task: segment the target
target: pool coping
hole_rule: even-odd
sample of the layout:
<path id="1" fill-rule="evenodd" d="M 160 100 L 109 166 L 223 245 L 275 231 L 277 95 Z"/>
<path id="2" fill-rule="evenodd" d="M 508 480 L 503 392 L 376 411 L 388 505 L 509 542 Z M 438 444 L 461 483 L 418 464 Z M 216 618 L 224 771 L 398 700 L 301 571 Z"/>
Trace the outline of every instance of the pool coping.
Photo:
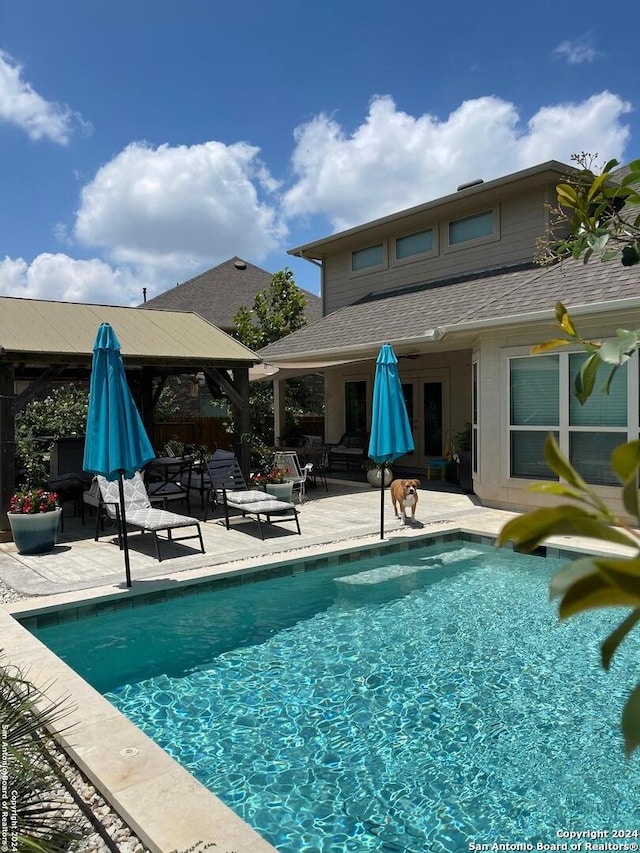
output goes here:
<path id="1" fill-rule="evenodd" d="M 77 619 L 104 611 L 140 606 L 152 600 L 203 593 L 213 589 L 345 564 L 367 555 L 410 551 L 429 543 L 439 544 L 458 540 L 494 546 L 497 534 L 469 526 L 452 523 L 408 537 L 382 540 L 368 536 L 358 540 L 309 548 L 309 554 L 264 555 L 221 566 L 178 573 L 160 580 L 136 583 L 132 588 L 80 590 L 47 597 L 46 602 L 20 601 L 0 609 L 0 631 L 3 655 L 52 700 L 63 699 L 71 710 L 52 730 L 57 741 L 105 798 L 153 853 L 186 850 L 197 844 L 214 844 L 218 853 L 274 853 L 276 849 L 192 776 L 30 632 L 29 628 Z M 611 551 L 587 548 L 582 543 L 554 545 L 552 541 L 535 552 L 545 556 L 573 559 L 580 553 L 605 554 Z"/>

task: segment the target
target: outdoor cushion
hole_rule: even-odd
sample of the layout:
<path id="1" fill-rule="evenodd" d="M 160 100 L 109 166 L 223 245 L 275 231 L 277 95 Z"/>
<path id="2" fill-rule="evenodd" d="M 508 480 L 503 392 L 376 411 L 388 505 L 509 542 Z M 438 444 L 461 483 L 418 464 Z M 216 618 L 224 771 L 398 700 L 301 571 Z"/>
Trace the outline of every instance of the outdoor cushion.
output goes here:
<path id="1" fill-rule="evenodd" d="M 263 491 L 246 489 L 248 490 L 229 491 L 225 490 L 227 502 L 231 504 L 247 504 L 251 503 L 262 502 L 266 500 L 266 493 Z"/>
<path id="2" fill-rule="evenodd" d="M 143 509 L 137 509 L 127 513 L 126 519 L 128 524 L 140 528 L 147 530 L 161 530 L 196 525 L 200 524 L 196 518 L 177 514 L 169 511 L 153 508 L 145 508 Z"/>
<path id="3" fill-rule="evenodd" d="M 282 501 L 274 499 L 263 499 L 252 501 L 246 501 L 236 502 L 235 497 L 232 492 L 231 496 L 227 495 L 227 504 L 232 507 L 237 507 L 248 513 L 255 514 L 259 513 L 265 515 L 274 514 L 290 510 L 296 508 L 292 502 Z"/>

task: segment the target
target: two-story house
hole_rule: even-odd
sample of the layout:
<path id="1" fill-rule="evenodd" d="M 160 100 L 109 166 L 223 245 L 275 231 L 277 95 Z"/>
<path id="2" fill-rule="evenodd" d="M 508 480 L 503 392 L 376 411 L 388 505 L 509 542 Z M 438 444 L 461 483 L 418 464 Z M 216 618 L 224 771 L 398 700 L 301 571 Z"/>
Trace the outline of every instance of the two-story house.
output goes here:
<path id="1" fill-rule="evenodd" d="M 323 315 L 320 320 L 259 352 L 265 361 L 285 372 L 324 369 L 327 441 L 337 441 L 343 432 L 367 432 L 370 422 L 375 359 L 382 343 L 391 342 L 399 360 L 399 369 L 415 440 L 415 451 L 397 461 L 397 466 L 424 474 L 428 460 L 442 456 L 445 447 L 466 422 L 472 423 L 474 490 L 484 505 L 515 509 L 547 504 L 550 498 L 526 490 L 531 481 L 554 477 L 544 461 L 542 449 L 548 431 L 555 433 L 561 447 L 585 478 L 613 500 L 616 480 L 608 460 L 613 446 L 639 436 L 640 422 L 638 353 L 617 374 L 608 396 L 599 391 L 582 407 L 572 394 L 573 380 L 585 355 L 569 348 L 535 357 L 530 354 L 530 346 L 558 335 L 554 327 L 554 305 L 562 300 L 585 336 L 604 338 L 615 334 L 617 328 L 640 328 L 640 271 L 615 262 L 566 262 L 545 268 L 534 263 L 538 239 L 544 235 L 556 196 L 555 188 L 572 167 L 552 161 L 485 183 L 481 181 L 460 187 L 455 193 L 290 250 L 293 254 L 321 266 Z"/>

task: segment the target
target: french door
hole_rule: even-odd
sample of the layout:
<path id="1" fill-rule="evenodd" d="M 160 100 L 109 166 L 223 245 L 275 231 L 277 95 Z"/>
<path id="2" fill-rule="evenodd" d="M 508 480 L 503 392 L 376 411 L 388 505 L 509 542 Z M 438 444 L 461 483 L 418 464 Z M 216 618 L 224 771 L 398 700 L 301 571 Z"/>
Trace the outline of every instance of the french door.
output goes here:
<path id="1" fill-rule="evenodd" d="M 400 464 L 405 464 L 409 467 L 426 467 L 428 459 L 441 458 L 448 440 L 449 418 L 449 387 L 447 371 L 425 371 L 419 377 L 402 379 L 403 393 L 414 440 L 415 450 L 401 458 Z"/>

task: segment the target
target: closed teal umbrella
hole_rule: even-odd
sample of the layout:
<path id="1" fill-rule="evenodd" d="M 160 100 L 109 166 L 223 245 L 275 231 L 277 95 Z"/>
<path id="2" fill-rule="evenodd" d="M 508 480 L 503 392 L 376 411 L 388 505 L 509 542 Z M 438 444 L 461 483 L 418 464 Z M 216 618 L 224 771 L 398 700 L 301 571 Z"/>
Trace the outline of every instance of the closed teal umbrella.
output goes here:
<path id="1" fill-rule="evenodd" d="M 102 475 L 109 480 L 119 480 L 121 532 L 124 555 L 127 587 L 131 587 L 131 583 L 123 485 L 123 477 L 129 478 L 155 457 L 154 453 L 129 389 L 120 350 L 120 344 L 112 327 L 107 322 L 99 326 L 93 352 L 83 469 L 89 473 Z"/>
<path id="2" fill-rule="evenodd" d="M 386 465 L 403 455 L 414 450 L 414 443 L 397 367 L 398 361 L 390 344 L 384 344 L 377 357 L 372 406 L 372 420 L 368 456 L 382 466 L 381 475 L 381 505 L 380 538 L 384 539 L 384 474 Z"/>

